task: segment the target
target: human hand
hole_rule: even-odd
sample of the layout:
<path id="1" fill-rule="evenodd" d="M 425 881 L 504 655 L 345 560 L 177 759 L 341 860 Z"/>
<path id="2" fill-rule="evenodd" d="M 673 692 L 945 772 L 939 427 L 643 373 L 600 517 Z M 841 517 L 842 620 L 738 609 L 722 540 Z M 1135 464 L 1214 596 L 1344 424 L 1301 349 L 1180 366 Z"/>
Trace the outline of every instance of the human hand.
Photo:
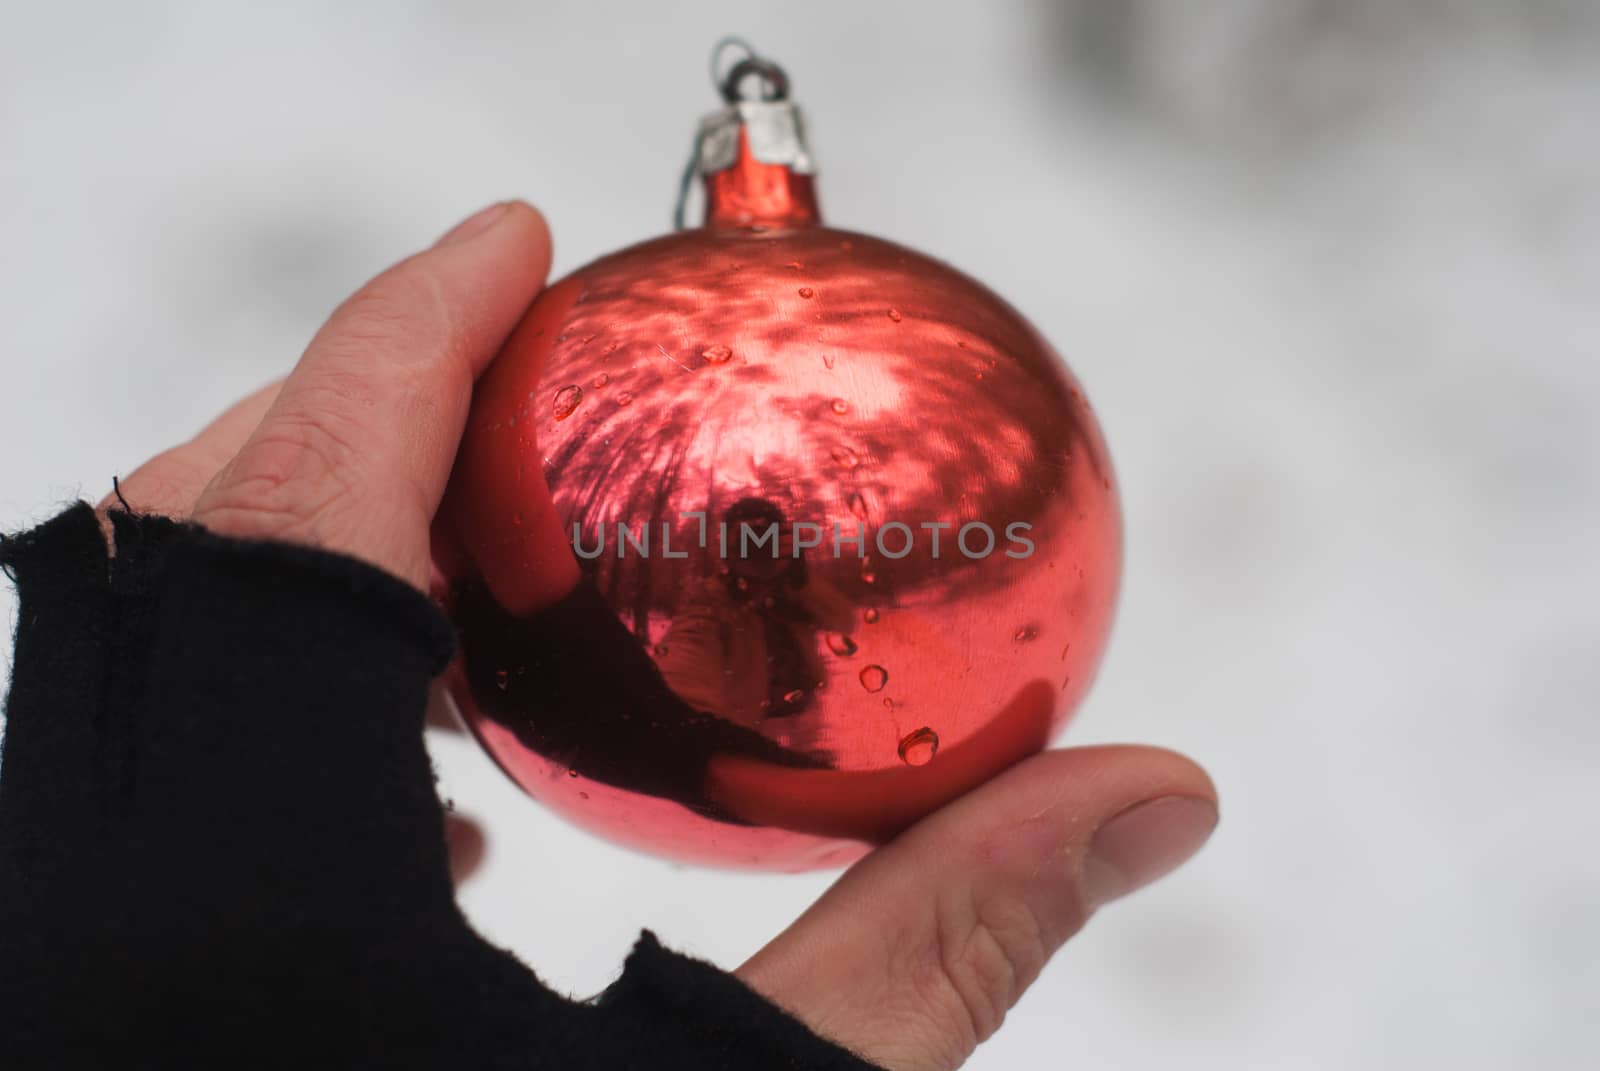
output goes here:
<path id="1" fill-rule="evenodd" d="M 1200 848 L 1216 821 L 1215 793 L 1205 773 L 1185 758 L 1159 749 L 1118 746 L 1049 751 L 1024 761 L 931 815 L 851 868 L 810 910 L 736 972 L 743 981 L 823 1034 L 892 1071 L 938 1071 L 958 1067 L 994 1029 L 1051 956 L 1099 906 L 1162 875 Z M 367 560 L 426 591 L 430 580 L 429 533 L 467 416 L 473 385 L 543 284 L 551 257 L 543 218 L 526 205 L 511 202 L 473 216 L 434 246 L 380 275 L 335 311 L 286 380 L 239 403 L 190 441 L 156 457 L 120 482 L 121 502 L 134 510 L 190 519 L 220 535 L 307 543 Z M 578 573 L 548 501 L 527 520 L 567 570 L 547 579 L 551 591 L 570 589 Z"/>

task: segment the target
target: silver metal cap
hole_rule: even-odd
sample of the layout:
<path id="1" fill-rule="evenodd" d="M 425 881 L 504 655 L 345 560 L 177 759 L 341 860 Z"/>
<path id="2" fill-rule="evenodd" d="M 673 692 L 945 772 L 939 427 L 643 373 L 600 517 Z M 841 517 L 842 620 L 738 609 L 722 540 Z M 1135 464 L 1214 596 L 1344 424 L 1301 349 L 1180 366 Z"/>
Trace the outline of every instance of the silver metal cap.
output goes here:
<path id="1" fill-rule="evenodd" d="M 739 100 L 719 111 L 706 116 L 700 122 L 696 155 L 695 170 L 702 175 L 709 175 L 733 166 L 738 156 L 739 136 L 741 127 L 746 133 L 751 154 L 758 162 L 785 166 L 799 174 L 815 174 L 815 162 L 806 138 L 802 112 L 790 101 Z"/>

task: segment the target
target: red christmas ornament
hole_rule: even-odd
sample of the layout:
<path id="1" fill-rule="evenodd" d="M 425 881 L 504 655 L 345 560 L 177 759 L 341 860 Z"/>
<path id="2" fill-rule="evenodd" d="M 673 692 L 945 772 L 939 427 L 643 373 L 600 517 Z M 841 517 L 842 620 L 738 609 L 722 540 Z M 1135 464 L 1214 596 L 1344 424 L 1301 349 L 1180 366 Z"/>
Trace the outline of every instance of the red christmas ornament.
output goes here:
<path id="1" fill-rule="evenodd" d="M 944 264 L 881 239 L 821 225 L 809 151 L 781 69 L 750 53 L 722 83 L 727 107 L 703 121 L 692 169 L 705 178 L 706 223 L 610 254 L 552 285 L 537 301 L 479 386 L 439 528 L 447 604 L 461 632 L 463 653 L 451 673 L 452 693 L 481 743 L 526 791 L 577 824 L 641 850 L 700 863 L 795 870 L 842 864 L 1047 744 L 1090 683 L 1107 635 L 1119 574 L 1119 515 L 1102 434 L 1070 372 L 1030 325 L 998 296 Z M 583 614 L 566 595 L 575 558 L 605 612 Z M 739 96 L 751 76 L 761 78 L 763 100 Z"/>

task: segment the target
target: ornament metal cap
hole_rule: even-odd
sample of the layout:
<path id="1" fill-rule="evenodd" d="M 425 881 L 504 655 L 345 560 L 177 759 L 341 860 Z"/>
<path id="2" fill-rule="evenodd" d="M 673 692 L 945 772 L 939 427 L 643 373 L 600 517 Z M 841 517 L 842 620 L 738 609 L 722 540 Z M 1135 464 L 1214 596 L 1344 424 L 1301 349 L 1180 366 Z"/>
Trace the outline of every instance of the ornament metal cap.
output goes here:
<path id="1" fill-rule="evenodd" d="M 708 175 L 733 167 L 738 160 L 740 132 L 744 131 L 752 158 L 759 163 L 785 166 L 792 172 L 809 175 L 815 173 L 814 160 L 805 135 L 803 117 L 798 107 L 788 100 L 770 101 L 740 100 L 700 120 L 694 167 L 701 176 Z"/>

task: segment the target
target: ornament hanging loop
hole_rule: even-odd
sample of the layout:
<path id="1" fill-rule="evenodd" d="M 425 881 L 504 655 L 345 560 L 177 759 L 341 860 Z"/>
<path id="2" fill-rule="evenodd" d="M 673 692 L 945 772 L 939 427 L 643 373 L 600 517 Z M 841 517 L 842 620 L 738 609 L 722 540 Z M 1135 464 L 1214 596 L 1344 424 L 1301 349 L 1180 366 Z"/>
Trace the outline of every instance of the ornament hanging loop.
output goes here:
<path id="1" fill-rule="evenodd" d="M 733 104 L 749 99 L 758 99 L 770 102 L 787 100 L 789 92 L 789 78 L 784 69 L 775 62 L 758 54 L 748 43 L 738 37 L 727 37 L 718 43 L 712 54 L 712 82 L 727 104 Z M 723 54 L 730 48 L 740 49 L 745 54 L 725 73 L 720 72 Z M 746 97 L 743 89 L 744 83 L 752 76 L 759 78 L 761 85 L 759 98 Z"/>
<path id="2" fill-rule="evenodd" d="M 742 84 L 752 75 L 758 76 L 762 83 L 760 99 L 769 102 L 787 100 L 789 84 L 787 73 L 775 63 L 758 57 L 751 57 L 740 61 L 733 66 L 720 87 L 720 91 L 725 101 L 732 104 L 748 98 L 743 95 Z"/>

